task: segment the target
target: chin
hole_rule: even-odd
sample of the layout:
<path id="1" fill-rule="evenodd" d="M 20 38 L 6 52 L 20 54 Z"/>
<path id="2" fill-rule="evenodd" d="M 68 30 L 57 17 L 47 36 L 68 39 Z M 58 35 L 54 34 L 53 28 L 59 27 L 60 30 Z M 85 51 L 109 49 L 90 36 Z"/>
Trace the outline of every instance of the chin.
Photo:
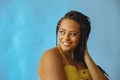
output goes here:
<path id="1" fill-rule="evenodd" d="M 67 46 L 61 45 L 61 49 L 66 52 L 66 51 L 70 51 L 73 50 L 72 46 Z"/>

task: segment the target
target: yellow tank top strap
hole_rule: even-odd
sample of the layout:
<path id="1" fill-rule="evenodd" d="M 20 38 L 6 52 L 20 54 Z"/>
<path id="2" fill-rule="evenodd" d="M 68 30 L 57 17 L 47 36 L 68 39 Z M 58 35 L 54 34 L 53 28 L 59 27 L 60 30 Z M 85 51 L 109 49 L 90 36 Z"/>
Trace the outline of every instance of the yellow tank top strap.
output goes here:
<path id="1" fill-rule="evenodd" d="M 57 46 L 58 49 L 60 53 L 61 53 L 64 60 L 67 65 L 68 63 L 66 59 L 62 50 L 60 47 L 61 46 Z"/>
<path id="2" fill-rule="evenodd" d="M 74 65 L 70 65 L 67 61 L 61 48 L 59 47 L 61 46 L 57 46 L 57 47 L 59 51 L 63 57 L 64 61 L 65 61 L 66 65 L 64 68 L 67 79 L 68 80 L 92 80 L 92 78 L 90 76 L 88 69 L 78 70 L 77 69 Z"/>

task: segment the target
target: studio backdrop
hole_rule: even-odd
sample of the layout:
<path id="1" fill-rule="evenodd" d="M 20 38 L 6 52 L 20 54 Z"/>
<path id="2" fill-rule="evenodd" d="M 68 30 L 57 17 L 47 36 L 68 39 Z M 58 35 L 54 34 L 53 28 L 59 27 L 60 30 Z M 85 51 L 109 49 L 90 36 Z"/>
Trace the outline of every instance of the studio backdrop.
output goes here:
<path id="1" fill-rule="evenodd" d="M 40 60 L 41 57 L 45 50 L 50 48 L 56 46 L 56 26 L 59 19 L 67 12 L 71 10 L 76 10 L 81 12 L 90 17 L 91 23 L 92 28 L 89 40 L 88 41 L 88 49 L 90 54 L 94 60 L 96 64 L 97 64 L 103 68 L 109 75 L 112 80 L 120 80 L 120 75 L 119 77 L 120 71 L 120 65 L 119 61 L 120 51 L 120 0 L 0 0 L 0 80 L 38 80 L 38 67 Z"/>

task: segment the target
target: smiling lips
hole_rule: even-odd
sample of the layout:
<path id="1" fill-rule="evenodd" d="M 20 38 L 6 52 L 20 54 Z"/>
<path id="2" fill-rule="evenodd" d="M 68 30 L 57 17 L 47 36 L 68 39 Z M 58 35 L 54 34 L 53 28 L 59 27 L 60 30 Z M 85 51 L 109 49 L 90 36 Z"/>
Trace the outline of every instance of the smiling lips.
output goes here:
<path id="1" fill-rule="evenodd" d="M 71 42 L 61 42 L 66 46 L 70 46 L 71 44 Z"/>

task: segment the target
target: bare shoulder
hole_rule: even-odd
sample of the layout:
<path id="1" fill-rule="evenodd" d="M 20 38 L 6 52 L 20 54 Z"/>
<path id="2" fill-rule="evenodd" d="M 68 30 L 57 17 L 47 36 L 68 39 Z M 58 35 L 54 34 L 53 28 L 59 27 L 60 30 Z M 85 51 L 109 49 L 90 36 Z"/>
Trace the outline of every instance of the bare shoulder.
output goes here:
<path id="1" fill-rule="evenodd" d="M 57 49 L 56 48 L 56 47 L 49 49 L 44 52 L 41 58 L 41 62 L 42 61 L 48 60 L 46 61 L 51 60 L 59 60 L 59 56 L 57 55 L 58 53 Z"/>
<path id="2" fill-rule="evenodd" d="M 38 72 L 39 74 L 40 80 L 65 80 L 65 74 L 63 68 L 63 66 L 61 65 L 63 65 L 58 54 L 57 56 L 58 53 L 58 50 L 55 48 L 57 47 L 50 49 L 44 52 L 41 58 Z"/>
<path id="3" fill-rule="evenodd" d="M 49 49 L 44 52 L 40 60 L 39 71 L 42 72 L 44 71 L 42 70 L 46 70 L 50 68 L 51 67 L 52 68 L 53 67 L 60 62 L 59 58 L 56 53 L 57 53 L 56 47 Z"/>

